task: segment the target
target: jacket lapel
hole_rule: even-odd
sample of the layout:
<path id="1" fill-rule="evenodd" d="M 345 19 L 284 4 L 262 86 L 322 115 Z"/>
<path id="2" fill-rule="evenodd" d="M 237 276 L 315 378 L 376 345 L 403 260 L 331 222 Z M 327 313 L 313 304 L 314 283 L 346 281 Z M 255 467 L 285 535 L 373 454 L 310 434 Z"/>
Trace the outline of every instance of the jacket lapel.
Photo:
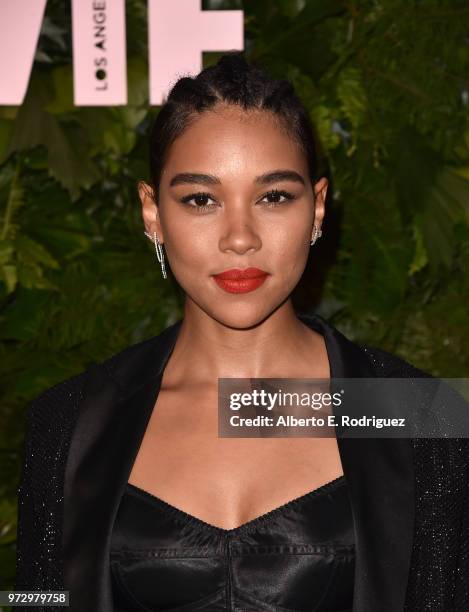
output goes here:
<path id="1" fill-rule="evenodd" d="M 159 392 L 164 367 L 173 349 L 180 325 L 180 321 L 148 341 L 131 347 L 107 361 L 90 369 L 83 403 L 80 408 L 71 440 L 64 481 L 64 512 L 63 533 L 64 579 L 65 588 L 70 591 L 70 608 L 72 612 L 114 612 L 109 561 L 110 541 L 114 520 L 123 491 L 130 474 Z"/>
<path id="2" fill-rule="evenodd" d="M 356 438 L 338 437 L 337 441 L 343 469 L 349 492 L 354 522 L 356 553 L 353 612 L 402 612 L 405 607 L 405 600 L 414 533 L 414 503 L 415 493 L 413 452 L 411 440 L 402 438 Z M 320 316 L 315 316 L 299 318 L 324 335 L 331 365 L 331 378 L 372 378 L 379 375 L 365 351 L 347 338 Z M 387 413 L 385 405 L 387 398 L 383 397 L 383 414 L 393 414 L 392 403 Z"/>
<path id="3" fill-rule="evenodd" d="M 84 401 L 78 413 L 65 466 L 63 540 L 64 585 L 70 592 L 70 608 L 72 612 L 92 611 L 113 612 L 112 592 L 109 559 L 111 534 L 118 507 L 158 396 L 164 369 L 174 347 L 183 320 L 179 320 L 157 336 L 125 350 L 102 364 L 90 367 Z M 387 438 L 365 439 L 338 437 L 338 444 L 342 465 L 349 490 L 354 522 L 356 549 L 355 587 L 353 612 L 399 612 L 403 610 L 412 548 L 414 512 L 414 467 L 410 440 Z M 366 353 L 318 315 L 299 315 L 300 320 L 325 336 L 333 378 L 373 377 L 377 375 Z"/>

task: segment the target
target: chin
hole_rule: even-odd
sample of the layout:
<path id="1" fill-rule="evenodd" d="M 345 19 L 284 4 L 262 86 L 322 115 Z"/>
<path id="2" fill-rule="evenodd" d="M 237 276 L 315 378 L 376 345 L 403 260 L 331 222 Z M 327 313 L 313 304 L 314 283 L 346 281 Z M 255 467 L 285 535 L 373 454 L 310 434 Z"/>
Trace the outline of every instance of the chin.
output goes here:
<path id="1" fill-rule="evenodd" d="M 269 307 L 265 302 L 259 303 L 228 305 L 228 308 L 220 308 L 207 310 L 207 313 L 221 324 L 229 328 L 242 330 L 252 328 L 260 324 L 271 314 L 275 307 Z"/>

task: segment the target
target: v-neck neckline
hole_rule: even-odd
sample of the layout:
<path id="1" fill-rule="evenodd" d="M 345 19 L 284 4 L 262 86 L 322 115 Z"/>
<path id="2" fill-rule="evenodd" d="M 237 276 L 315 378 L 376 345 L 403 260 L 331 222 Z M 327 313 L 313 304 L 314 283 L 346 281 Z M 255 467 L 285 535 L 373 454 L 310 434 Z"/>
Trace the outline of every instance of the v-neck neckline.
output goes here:
<path id="1" fill-rule="evenodd" d="M 200 528 L 207 529 L 222 535 L 229 536 L 236 536 L 251 530 L 259 526 L 306 501 L 332 492 L 346 483 L 344 474 L 317 487 L 274 508 L 243 523 L 236 527 L 228 529 L 214 525 L 196 516 L 185 511 L 148 491 L 129 482 L 126 483 L 126 492 L 141 499 L 152 504 L 156 507 L 172 516 L 178 517 Z"/>

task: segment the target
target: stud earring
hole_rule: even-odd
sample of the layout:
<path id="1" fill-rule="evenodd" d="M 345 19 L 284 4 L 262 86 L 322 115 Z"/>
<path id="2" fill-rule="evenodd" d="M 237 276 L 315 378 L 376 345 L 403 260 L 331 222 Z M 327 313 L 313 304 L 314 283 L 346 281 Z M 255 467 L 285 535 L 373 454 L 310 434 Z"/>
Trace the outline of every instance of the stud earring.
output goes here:
<path id="1" fill-rule="evenodd" d="M 311 239 L 310 245 L 314 245 L 318 239 L 322 236 L 322 231 L 323 230 L 319 229 L 315 224 Z"/>
<path id="2" fill-rule="evenodd" d="M 153 238 L 149 233 L 145 231 L 144 233 L 148 238 L 154 242 L 156 252 L 158 260 L 161 265 L 162 274 L 164 279 L 166 279 L 167 275 L 165 267 L 164 253 L 162 244 L 159 241 L 156 232 L 153 232 Z"/>

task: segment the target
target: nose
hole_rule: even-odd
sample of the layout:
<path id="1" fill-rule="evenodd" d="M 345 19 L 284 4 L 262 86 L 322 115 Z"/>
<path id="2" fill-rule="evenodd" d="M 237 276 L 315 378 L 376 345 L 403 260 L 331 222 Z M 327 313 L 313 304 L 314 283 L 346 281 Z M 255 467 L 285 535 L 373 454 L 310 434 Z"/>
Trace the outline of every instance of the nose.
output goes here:
<path id="1" fill-rule="evenodd" d="M 219 247 L 221 251 L 226 252 L 232 251 L 238 254 L 242 254 L 251 250 L 257 251 L 261 248 L 262 242 L 255 221 L 249 211 L 238 209 L 234 211 L 226 212 L 221 235 L 219 242 Z"/>

